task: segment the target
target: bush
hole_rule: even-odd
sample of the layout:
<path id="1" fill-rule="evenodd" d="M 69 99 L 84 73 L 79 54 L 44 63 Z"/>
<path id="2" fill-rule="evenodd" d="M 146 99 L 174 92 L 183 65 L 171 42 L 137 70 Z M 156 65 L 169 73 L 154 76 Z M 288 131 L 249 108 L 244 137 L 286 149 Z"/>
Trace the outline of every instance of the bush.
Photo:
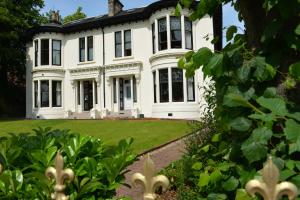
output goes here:
<path id="1" fill-rule="evenodd" d="M 0 138 L 0 161 L 4 167 L 4 171 L 0 176 L 0 198 L 9 199 L 50 199 L 50 196 L 53 191 L 54 181 L 49 181 L 45 176 L 45 171 L 49 166 L 53 166 L 56 154 L 59 150 L 64 158 L 65 168 L 71 168 L 75 174 L 75 180 L 71 183 L 67 184 L 66 190 L 66 194 L 70 195 L 70 199 L 108 199 L 113 197 L 116 193 L 116 189 L 123 183 L 124 179 L 125 168 L 135 160 L 135 156 L 130 149 L 133 139 L 121 140 L 117 146 L 105 146 L 100 139 L 82 135 L 71 133 L 65 130 L 51 130 L 50 128 L 40 129 L 33 129 L 34 133 L 20 134 L 10 134 L 10 136 Z"/>

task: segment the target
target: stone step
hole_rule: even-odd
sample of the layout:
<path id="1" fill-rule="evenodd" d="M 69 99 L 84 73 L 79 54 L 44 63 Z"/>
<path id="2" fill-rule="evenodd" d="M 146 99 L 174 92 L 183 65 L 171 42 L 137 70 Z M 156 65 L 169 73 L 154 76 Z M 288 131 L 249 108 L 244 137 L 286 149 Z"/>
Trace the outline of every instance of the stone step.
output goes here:
<path id="1" fill-rule="evenodd" d="M 74 119 L 91 119 L 90 112 L 84 112 L 80 113 L 74 113 L 72 117 Z"/>

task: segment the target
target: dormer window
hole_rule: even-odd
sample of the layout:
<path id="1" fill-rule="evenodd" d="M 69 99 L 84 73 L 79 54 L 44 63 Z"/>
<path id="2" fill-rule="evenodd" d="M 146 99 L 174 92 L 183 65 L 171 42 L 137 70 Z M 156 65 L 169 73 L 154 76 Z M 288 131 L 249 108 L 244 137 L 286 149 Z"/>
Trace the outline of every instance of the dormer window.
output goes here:
<path id="1" fill-rule="evenodd" d="M 49 39 L 42 39 L 41 42 L 41 65 L 49 65 Z"/>

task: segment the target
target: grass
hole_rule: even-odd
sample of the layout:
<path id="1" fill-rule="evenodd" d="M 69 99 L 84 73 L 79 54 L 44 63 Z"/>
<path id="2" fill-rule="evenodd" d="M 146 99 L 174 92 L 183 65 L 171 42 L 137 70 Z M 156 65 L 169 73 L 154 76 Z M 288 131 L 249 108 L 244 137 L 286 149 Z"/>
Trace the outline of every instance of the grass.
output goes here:
<path id="1" fill-rule="evenodd" d="M 116 144 L 119 140 L 130 137 L 134 138 L 133 150 L 137 153 L 141 153 L 146 150 L 163 144 L 188 134 L 190 129 L 186 121 L 168 120 L 0 120 L 0 135 L 4 135 L 8 133 L 20 133 L 31 132 L 32 129 L 39 127 L 51 127 L 54 129 L 70 129 L 72 132 L 89 135 L 101 138 L 105 143 L 110 145 Z"/>

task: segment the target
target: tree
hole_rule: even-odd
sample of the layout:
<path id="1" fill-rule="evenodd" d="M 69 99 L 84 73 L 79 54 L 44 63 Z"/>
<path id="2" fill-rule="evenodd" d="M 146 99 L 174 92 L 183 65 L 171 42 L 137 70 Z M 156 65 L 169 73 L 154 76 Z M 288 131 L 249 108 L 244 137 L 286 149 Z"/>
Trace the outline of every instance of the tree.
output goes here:
<path id="1" fill-rule="evenodd" d="M 72 14 L 64 17 L 63 22 L 63 24 L 69 23 L 69 22 L 81 19 L 86 18 L 86 14 L 82 12 L 82 7 L 78 7 L 75 13 Z"/>
<path id="2" fill-rule="evenodd" d="M 25 54 L 26 50 L 25 45 L 25 37 L 26 31 L 30 28 L 39 25 L 41 18 L 38 10 L 44 6 L 44 0 L 11 1 L 13 0 L 1 0 L 0 7 L 0 25 L 1 29 L 0 34 L 0 99 L 2 105 L 7 103 L 10 102 L 9 98 L 15 100 L 12 96 L 15 87 L 13 82 L 9 82 L 9 79 L 17 79 L 24 78 L 25 66 Z M 3 111 L 0 104 L 0 112 L 2 115 Z M 12 75 L 8 76 L 9 73 L 13 75 L 17 77 L 11 77 Z"/>
<path id="3" fill-rule="evenodd" d="M 281 179 L 291 181 L 300 187 L 300 182 L 296 174 L 300 173 L 300 167 L 298 159 L 300 155 L 300 97 L 300 6 L 299 0 L 240 0 L 203 0 L 199 2 L 194 0 L 181 0 L 176 9 L 179 13 L 182 7 L 190 7 L 193 3 L 197 4 L 196 9 L 189 17 L 194 20 L 199 19 L 207 15 L 213 16 L 219 6 L 226 4 L 232 4 L 245 24 L 245 33 L 237 34 L 237 27 L 233 26 L 227 27 L 226 37 L 227 43 L 222 51 L 212 51 L 207 48 L 201 48 L 196 52 L 192 51 L 187 53 L 178 63 L 179 67 L 187 70 L 187 76 L 192 75 L 196 69 L 201 69 L 206 77 L 210 78 L 215 85 L 216 97 L 216 107 L 214 111 L 215 123 L 219 130 L 199 148 L 200 154 L 196 156 L 204 167 L 197 172 L 202 180 L 199 184 L 203 187 L 211 186 L 197 191 L 204 197 L 217 194 L 229 199 L 237 199 L 241 196 L 239 188 L 244 188 L 246 181 L 254 177 L 257 170 L 261 169 L 268 155 L 272 155 L 277 166 L 284 172 Z M 217 41 L 212 37 L 212 42 Z"/>

